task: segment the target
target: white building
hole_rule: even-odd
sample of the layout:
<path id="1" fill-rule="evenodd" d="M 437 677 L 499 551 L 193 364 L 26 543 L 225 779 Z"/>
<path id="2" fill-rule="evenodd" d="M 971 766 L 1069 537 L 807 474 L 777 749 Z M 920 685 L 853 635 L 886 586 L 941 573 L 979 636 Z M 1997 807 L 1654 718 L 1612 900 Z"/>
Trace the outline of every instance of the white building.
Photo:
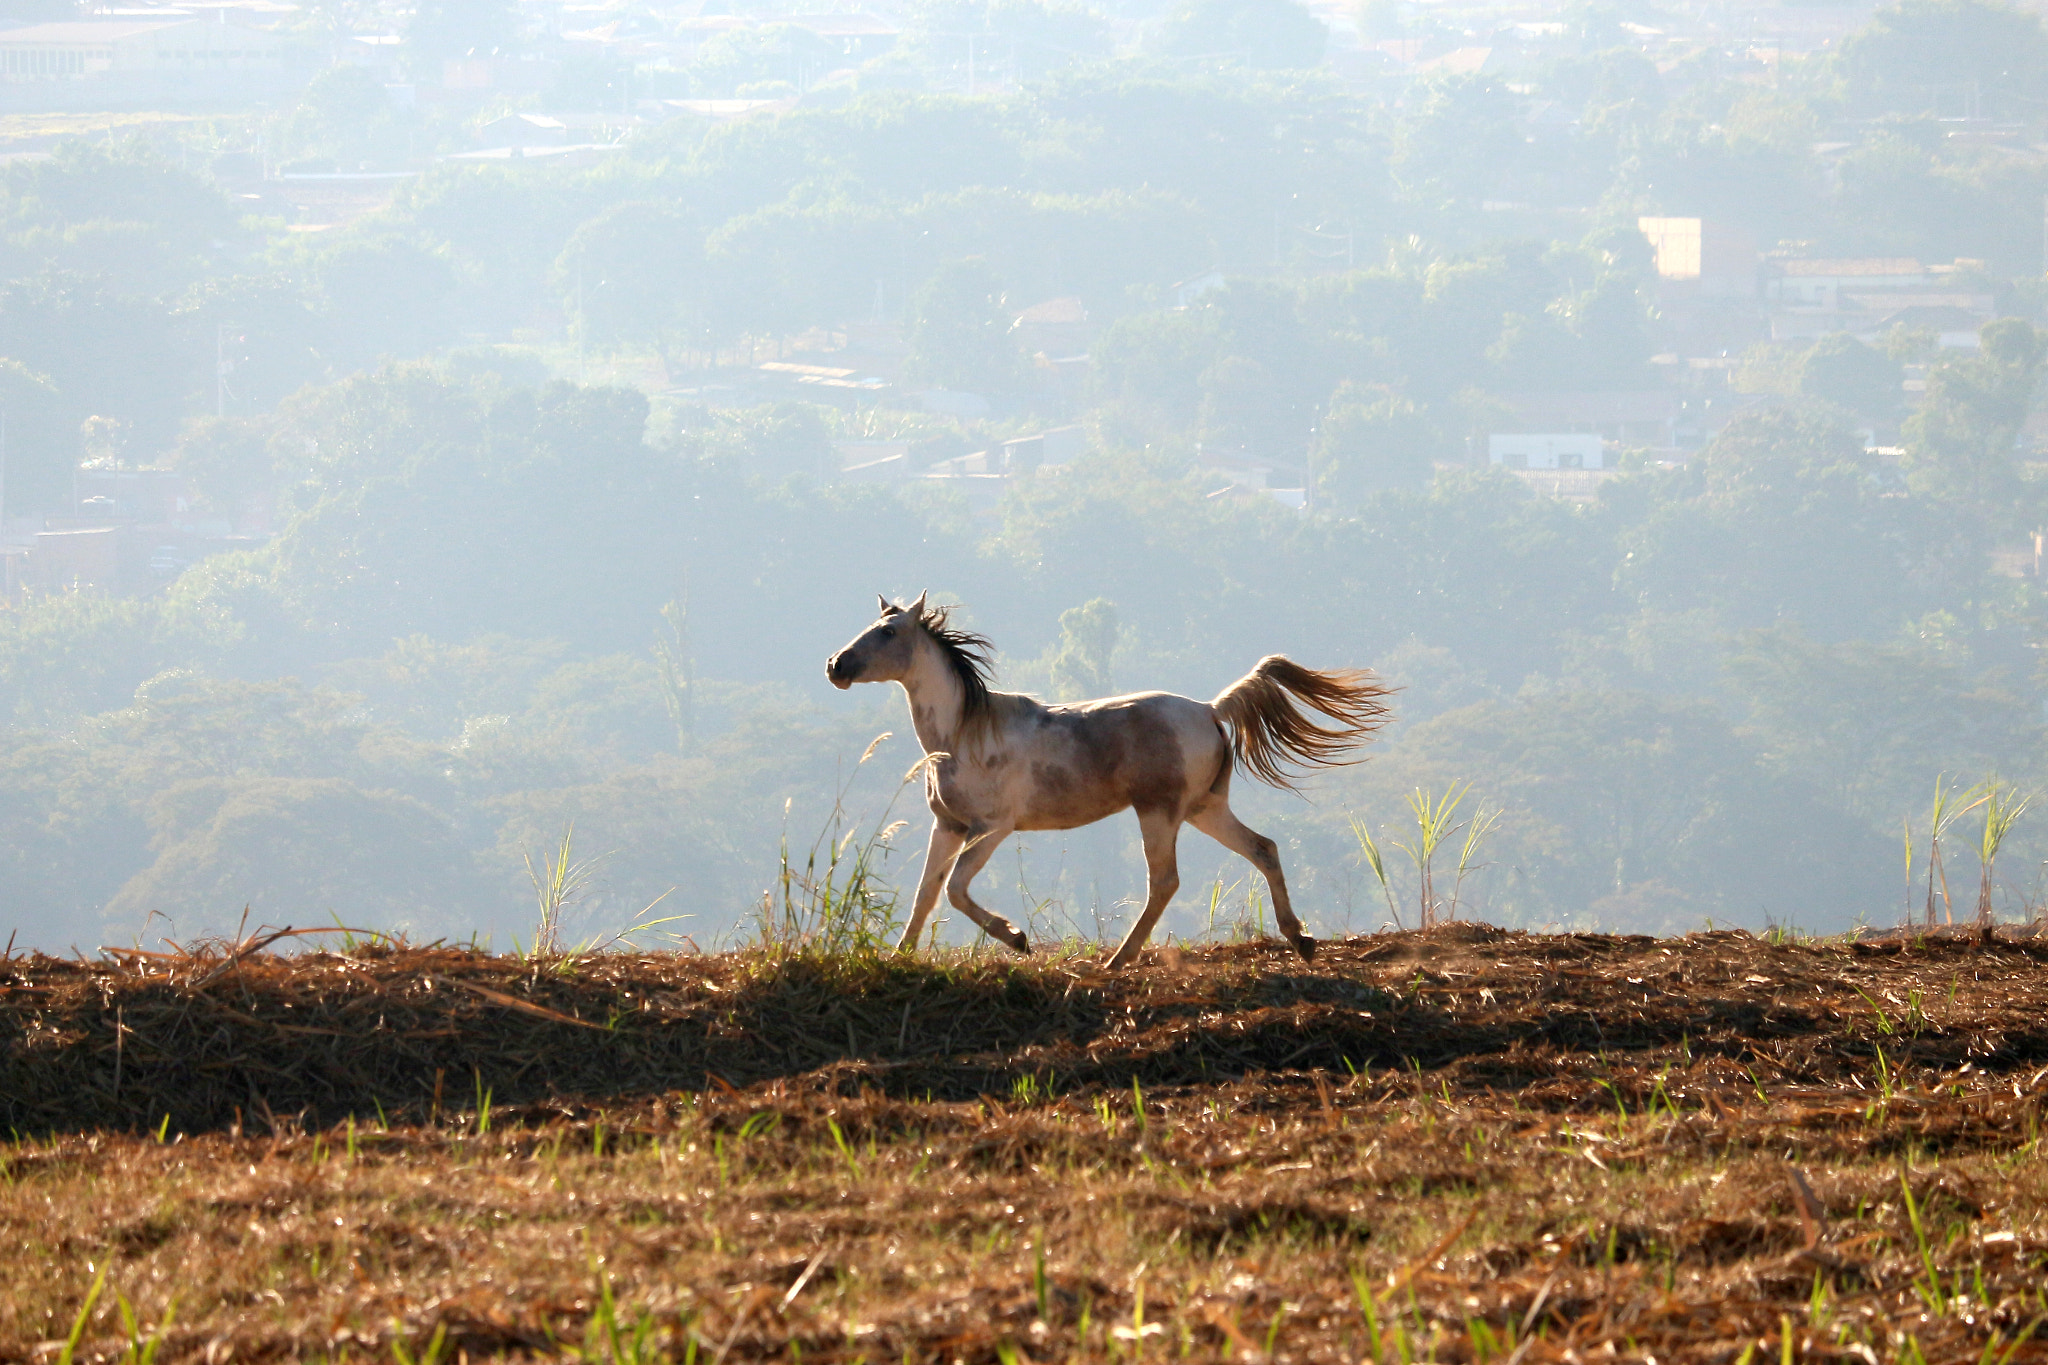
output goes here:
<path id="1" fill-rule="evenodd" d="M 15 83 L 72 78 L 120 76 L 127 73 L 200 76 L 215 73 L 274 72 L 279 66 L 281 41 L 273 34 L 199 18 L 117 19 L 45 23 L 0 30 L 0 82 Z"/>
<path id="2" fill-rule="evenodd" d="M 1495 433 L 1488 437 L 1490 463 L 1514 469 L 1603 469 L 1604 465 L 1602 437 L 1597 433 Z"/>

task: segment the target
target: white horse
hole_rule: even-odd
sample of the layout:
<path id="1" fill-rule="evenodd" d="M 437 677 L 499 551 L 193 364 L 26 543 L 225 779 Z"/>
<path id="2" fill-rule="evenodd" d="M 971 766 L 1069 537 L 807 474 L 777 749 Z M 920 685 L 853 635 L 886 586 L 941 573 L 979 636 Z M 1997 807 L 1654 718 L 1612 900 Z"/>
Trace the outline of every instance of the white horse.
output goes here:
<path id="1" fill-rule="evenodd" d="M 1181 824 L 1190 823 L 1251 862 L 1268 883 L 1279 929 L 1305 960 L 1316 948 L 1292 909 L 1275 843 L 1243 825 L 1228 807 L 1229 784 L 1235 766 L 1274 786 L 1293 787 L 1283 761 L 1331 766 L 1388 720 L 1387 689 L 1369 670 L 1315 671 L 1274 654 L 1209 703 L 1158 691 L 1065 705 L 1047 705 L 1027 696 L 990 690 L 990 642 L 949 624 L 947 608 L 928 607 L 923 595 L 906 608 L 882 599 L 880 618 L 826 662 L 827 679 L 842 690 L 858 682 L 897 682 L 907 693 L 917 739 L 928 756 L 926 795 L 935 820 L 917 893 L 899 948 L 913 949 L 943 886 L 951 904 L 992 936 L 1021 952 L 1030 951 L 1024 933 L 971 898 L 970 882 L 1013 830 L 1072 829 L 1135 807 L 1148 868 L 1147 903 L 1108 965 L 1121 968 L 1134 960 L 1178 887 L 1176 844 Z M 1296 709 L 1292 697 L 1336 723 L 1320 726 Z"/>

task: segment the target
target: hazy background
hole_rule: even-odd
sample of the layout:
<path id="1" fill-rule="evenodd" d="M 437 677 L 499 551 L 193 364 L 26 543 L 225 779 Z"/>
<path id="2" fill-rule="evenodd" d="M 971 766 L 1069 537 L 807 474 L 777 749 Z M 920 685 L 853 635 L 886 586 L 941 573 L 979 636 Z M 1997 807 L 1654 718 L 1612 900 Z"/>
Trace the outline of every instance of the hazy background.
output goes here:
<path id="1" fill-rule="evenodd" d="M 250 1 L 117 16 L 10 0 L 0 56 L 0 370 L 7 589 L 0 615 L 0 929 L 49 950 L 331 920 L 509 945 L 534 919 L 525 861 L 562 840 L 605 862 L 571 932 L 618 925 L 655 898 L 705 948 L 744 932 L 787 837 L 801 856 L 825 825 L 836 791 L 871 825 L 916 754 L 898 693 L 827 688 L 822 660 L 872 618 L 875 592 L 952 601 L 1002 649 L 1002 685 L 1065 699 L 1154 686 L 1210 697 L 1266 653 L 1379 669 L 1406 689 L 1371 762 L 1315 781 L 1305 801 L 1241 783 L 1240 811 L 1278 839 L 1312 932 L 1364 931 L 1388 919 L 1349 823 L 1400 838 L 1408 792 L 1470 783 L 1463 812 L 1500 812 L 1463 888 L 1464 911 L 1505 923 L 1680 932 L 1706 923 L 1889 924 L 1925 899 L 1927 806 L 1939 774 L 2046 785 L 2039 529 L 2048 518 L 2039 394 L 2048 220 L 2048 37 L 2034 11 L 1972 0 L 1836 5 L 951 0 L 794 11 L 771 0 L 646 3 Z M 1114 933 L 1143 882 L 1128 815 L 1090 832 L 1016 839 L 980 879 L 985 901 L 1048 932 Z M 1249 911 L 1245 866 L 1190 830 L 1172 932 L 1226 931 Z M 2032 914 L 2048 849 L 2048 806 L 2023 819 L 1997 866 L 2000 913 Z M 1975 910 L 1973 815 L 1944 845 L 1958 915 Z M 909 884 L 925 827 L 914 791 L 894 870 Z"/>

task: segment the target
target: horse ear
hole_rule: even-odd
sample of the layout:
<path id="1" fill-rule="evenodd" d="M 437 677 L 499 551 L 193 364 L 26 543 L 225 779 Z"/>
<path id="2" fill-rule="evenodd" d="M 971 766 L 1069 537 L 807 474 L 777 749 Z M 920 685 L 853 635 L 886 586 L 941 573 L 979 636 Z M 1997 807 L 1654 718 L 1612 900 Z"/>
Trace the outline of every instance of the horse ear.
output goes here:
<path id="1" fill-rule="evenodd" d="M 928 592 L 921 592 L 918 598 L 907 609 L 908 614 L 916 618 L 923 618 Z"/>
<path id="2" fill-rule="evenodd" d="M 886 617 L 898 613 L 901 609 L 890 602 L 885 596 L 878 594 L 879 616 Z"/>

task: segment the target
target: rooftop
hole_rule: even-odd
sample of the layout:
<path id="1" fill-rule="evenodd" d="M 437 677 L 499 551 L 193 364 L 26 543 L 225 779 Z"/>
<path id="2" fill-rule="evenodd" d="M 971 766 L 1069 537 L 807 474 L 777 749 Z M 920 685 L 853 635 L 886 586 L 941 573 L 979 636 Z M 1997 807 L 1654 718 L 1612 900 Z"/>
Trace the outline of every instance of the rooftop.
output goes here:
<path id="1" fill-rule="evenodd" d="M 1786 276 L 1901 276 L 1926 274 L 1926 268 L 1915 258 L 1848 258 L 1844 259 L 1797 259 L 1776 261 L 1775 266 Z"/>
<path id="2" fill-rule="evenodd" d="M 135 35 L 197 22 L 196 18 L 172 16 L 160 19 L 52 22 L 0 30 L 0 43 L 92 44 L 108 42 Z"/>
<path id="3" fill-rule="evenodd" d="M 1043 301 L 1017 312 L 1013 317 L 1017 324 L 1032 325 L 1076 324 L 1089 322 L 1089 315 L 1081 299 L 1074 297 L 1062 297 Z"/>

